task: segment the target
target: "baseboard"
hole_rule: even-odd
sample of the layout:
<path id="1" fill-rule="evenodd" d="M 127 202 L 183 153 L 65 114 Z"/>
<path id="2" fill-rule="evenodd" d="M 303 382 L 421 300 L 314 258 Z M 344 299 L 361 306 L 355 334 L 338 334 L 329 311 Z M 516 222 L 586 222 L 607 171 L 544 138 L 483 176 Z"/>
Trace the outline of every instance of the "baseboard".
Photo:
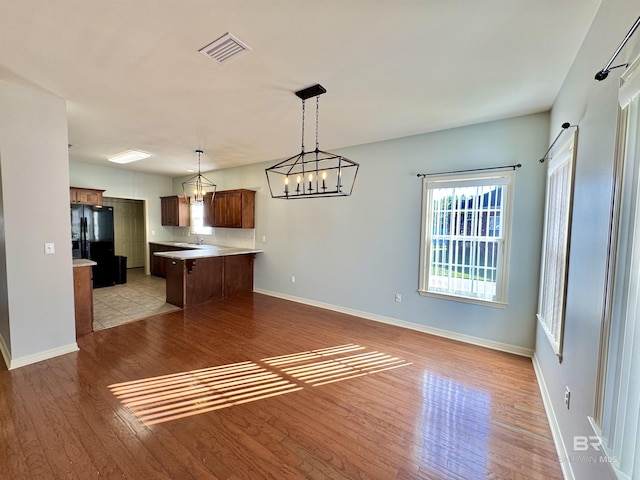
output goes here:
<path id="1" fill-rule="evenodd" d="M 533 351 L 530 349 L 458 333 L 414 323 L 380 315 L 325 303 L 271 291 L 260 289 L 254 289 L 254 292 L 317 307 L 359 317 L 370 320 L 414 330 L 433 335 L 483 347 L 527 357 L 533 357 Z"/>
<path id="2" fill-rule="evenodd" d="M 11 356 L 8 348 L 1 334 L 0 336 L 0 352 L 6 365 L 8 369 L 10 365 Z"/>
<path id="3" fill-rule="evenodd" d="M 546 414 L 558 456 L 563 475 L 566 480 L 575 480 L 569 459 L 569 455 L 566 449 L 563 441 L 561 432 L 547 387 L 537 357 L 534 352 L 532 360 L 534 370 L 541 394 Z"/>
<path id="4" fill-rule="evenodd" d="M 9 362 L 6 362 L 9 370 L 11 370 L 28 365 L 69 353 L 71 353 L 79 350 L 76 342 L 72 342 L 74 343 L 34 354 L 21 357 L 14 359 L 10 359 Z"/>

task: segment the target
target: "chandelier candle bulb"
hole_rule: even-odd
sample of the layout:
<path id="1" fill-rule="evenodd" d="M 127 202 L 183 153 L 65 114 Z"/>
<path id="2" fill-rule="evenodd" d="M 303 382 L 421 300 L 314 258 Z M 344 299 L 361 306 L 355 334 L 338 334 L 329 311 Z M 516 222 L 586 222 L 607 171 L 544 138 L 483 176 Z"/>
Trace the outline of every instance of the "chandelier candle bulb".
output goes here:
<path id="1" fill-rule="evenodd" d="M 323 191 L 327 189 L 326 185 L 325 180 L 326 182 L 327 175 L 326 171 L 323 171 L 322 174 L 322 187 Z"/>
<path id="2" fill-rule="evenodd" d="M 285 194 L 288 195 L 288 187 L 289 181 L 288 176 L 285 176 L 284 181 L 285 190 L 284 191 Z"/>

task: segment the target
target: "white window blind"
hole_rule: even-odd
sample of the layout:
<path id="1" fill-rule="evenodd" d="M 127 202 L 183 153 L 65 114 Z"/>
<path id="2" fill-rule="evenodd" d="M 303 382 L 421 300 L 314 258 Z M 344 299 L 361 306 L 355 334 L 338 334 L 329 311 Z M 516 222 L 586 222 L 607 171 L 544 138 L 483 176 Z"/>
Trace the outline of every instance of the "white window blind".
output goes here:
<path id="1" fill-rule="evenodd" d="M 425 178 L 423 185 L 423 227 L 422 232 L 420 293 L 430 295 L 444 295 L 482 302 L 506 303 L 506 282 L 508 242 L 510 223 L 512 172 L 465 176 Z"/>
<path id="2" fill-rule="evenodd" d="M 610 463 L 619 479 L 640 479 L 640 343 L 640 242 L 640 62 L 636 62 L 622 77 L 621 82 L 625 100 L 620 115 L 617 158 L 616 191 L 612 205 L 613 216 L 611 241 L 612 251 L 610 255 L 612 288 L 606 300 L 603 335 L 608 341 L 600 350 L 602 370 L 600 377 L 598 407 L 596 411 L 596 431 L 600 436 L 604 452 L 608 459 L 616 459 Z"/>
<path id="3" fill-rule="evenodd" d="M 574 159 L 575 155 L 576 132 L 572 132 L 571 138 L 552 155 L 548 165 L 547 178 L 544 233 L 541 266 L 538 313 L 537 317 L 547 335 L 556 354 L 561 357 L 562 347 L 568 260 L 569 256 L 571 213 L 572 204 Z"/>

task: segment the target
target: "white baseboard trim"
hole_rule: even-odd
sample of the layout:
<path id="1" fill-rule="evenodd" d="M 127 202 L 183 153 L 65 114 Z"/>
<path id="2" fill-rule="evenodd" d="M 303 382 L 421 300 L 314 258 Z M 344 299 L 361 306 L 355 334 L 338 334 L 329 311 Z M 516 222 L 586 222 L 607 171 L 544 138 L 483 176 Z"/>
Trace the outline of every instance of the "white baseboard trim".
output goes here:
<path id="1" fill-rule="evenodd" d="M 71 353 L 79 350 L 76 342 L 70 344 L 34 354 L 21 357 L 14 359 L 10 359 L 7 363 L 8 369 L 11 370 L 45 360 L 69 353 Z"/>
<path id="2" fill-rule="evenodd" d="M 433 335 L 483 347 L 527 357 L 533 357 L 533 350 L 521 347 L 458 333 L 401 320 L 371 313 L 348 308 L 311 300 L 304 298 L 261 289 L 254 289 L 254 292 L 317 307 L 359 317 L 370 320 L 410 329 Z"/>
<path id="3" fill-rule="evenodd" d="M 8 369 L 10 365 L 11 356 L 8 348 L 5 342 L 3 337 L 0 335 L 0 352 L 6 365 Z"/>
<path id="4" fill-rule="evenodd" d="M 560 429 L 551 400 L 537 357 L 534 352 L 532 360 L 534 370 L 540 390 L 545 410 L 558 456 L 563 475 L 566 480 L 574 480 L 575 478 L 569 459 L 569 455 L 565 447 Z"/>

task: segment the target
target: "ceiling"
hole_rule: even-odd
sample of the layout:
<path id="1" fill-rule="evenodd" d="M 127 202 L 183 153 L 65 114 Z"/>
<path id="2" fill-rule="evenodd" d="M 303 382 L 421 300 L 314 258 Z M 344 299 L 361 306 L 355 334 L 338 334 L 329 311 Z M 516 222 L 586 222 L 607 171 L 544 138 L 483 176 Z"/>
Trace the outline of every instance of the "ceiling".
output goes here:
<path id="1" fill-rule="evenodd" d="M 196 149 L 203 149 L 202 170 L 207 171 L 292 156 L 300 151 L 301 101 L 293 92 L 319 82 L 328 92 L 320 97 L 320 148 L 327 150 L 549 110 L 592 21 L 601 0 L 270 0 L 0 0 L 0 66 L 68 100 L 70 160 L 113 167 L 105 157 L 132 148 L 152 153 L 149 159 L 116 167 L 171 176 L 186 175 L 187 169 L 197 168 Z M 228 31 L 252 49 L 221 65 L 197 51 Z M 307 147 L 314 145 L 315 102 L 307 104 Z"/>

